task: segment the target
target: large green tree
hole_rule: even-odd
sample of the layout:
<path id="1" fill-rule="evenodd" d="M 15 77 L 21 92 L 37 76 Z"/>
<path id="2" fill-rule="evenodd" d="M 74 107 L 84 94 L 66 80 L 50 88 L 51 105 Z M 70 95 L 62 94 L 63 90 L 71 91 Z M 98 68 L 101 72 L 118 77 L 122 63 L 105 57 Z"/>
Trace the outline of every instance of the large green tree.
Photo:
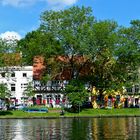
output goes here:
<path id="1" fill-rule="evenodd" d="M 74 7 L 61 11 L 45 11 L 41 16 L 41 24 L 39 29 L 41 32 L 50 33 L 52 34 L 57 41 L 59 41 L 60 45 L 64 50 L 64 56 L 68 59 L 67 63 L 63 62 L 64 61 L 60 62 L 61 69 L 59 70 L 62 71 L 64 67 L 68 67 L 71 71 L 71 76 L 70 74 L 71 79 L 77 78 L 79 77 L 79 73 L 86 61 L 85 61 L 78 63 L 75 60 L 76 57 L 80 55 L 80 56 L 84 56 L 84 52 L 87 47 L 86 44 L 85 40 L 88 38 L 90 31 L 92 28 L 93 24 L 95 21 L 94 17 L 92 16 L 92 12 L 91 8 L 87 8 L 83 7 L 79 8 L 80 7 Z"/>
<path id="2" fill-rule="evenodd" d="M 114 72 L 113 70 L 116 62 L 115 53 L 116 46 L 118 39 L 117 33 L 118 27 L 117 23 L 113 21 L 100 21 L 96 23 L 95 23 L 92 28 L 90 32 L 91 32 L 89 36 L 86 41 L 87 47 L 85 51 L 85 55 L 87 55 L 91 63 L 90 64 L 91 74 L 90 72 L 88 76 L 86 76 L 86 80 L 90 82 L 91 85 L 96 87 L 100 92 L 101 93 L 107 90 L 112 87 L 113 84 L 112 83 L 114 74 L 112 73 Z"/>
<path id="3" fill-rule="evenodd" d="M 71 79 L 83 80 L 86 84 L 88 82 L 93 86 L 94 86 L 98 89 L 100 94 L 106 91 L 118 90 L 122 88 L 123 86 L 132 85 L 137 82 L 137 78 L 139 63 L 140 52 L 139 48 L 140 42 L 140 21 L 138 20 L 132 21 L 130 27 L 122 27 L 118 26 L 116 22 L 107 20 L 101 21 L 96 21 L 93 15 L 91 8 L 79 7 L 73 7 L 67 9 L 59 11 L 46 11 L 41 14 L 41 24 L 38 30 L 27 34 L 26 37 L 19 42 L 20 47 L 23 53 L 23 57 L 26 58 L 26 64 L 31 64 L 32 58 L 36 55 L 42 55 L 49 60 L 49 64 L 51 67 L 50 71 L 52 71 L 53 75 L 57 75 L 59 73 L 65 68 L 69 68 L 71 71 Z M 54 56 L 59 56 L 62 55 L 67 57 L 67 62 L 63 61 L 55 61 L 58 59 L 54 59 Z M 88 72 L 89 73 L 81 76 L 80 71 L 86 66 Z M 83 61 L 75 61 L 76 56 L 81 56 L 86 59 Z"/>
<path id="4" fill-rule="evenodd" d="M 41 21 L 40 30 L 44 32 L 51 33 L 52 33 L 55 38 L 59 41 L 61 45 L 65 50 L 65 54 L 72 55 L 77 55 L 82 53 L 84 53 L 79 51 L 82 50 L 82 47 L 85 47 L 85 40 L 88 36 L 88 32 L 91 28 L 94 22 L 94 17 L 92 16 L 92 12 L 91 8 L 87 8 L 83 7 L 81 8 L 77 7 L 73 7 L 62 11 L 45 11 L 41 16 Z"/>
<path id="5" fill-rule="evenodd" d="M 139 50 L 139 36 L 137 28 L 138 28 L 138 21 L 133 21 L 130 28 L 123 27 L 119 27 L 116 22 L 110 21 L 98 21 L 100 22 L 94 24 L 93 26 L 93 30 L 91 30 L 92 33 L 90 37 L 89 35 L 89 40 L 87 40 L 88 50 L 89 51 L 85 52 L 89 57 L 91 62 L 91 69 L 92 71 L 87 78 L 87 81 L 90 81 L 92 85 L 96 87 L 96 88 L 101 95 L 104 91 L 105 92 L 111 93 L 109 92 L 113 90 L 116 91 L 123 89 L 121 88 L 124 87 L 135 85 L 138 80 L 138 72 L 140 55 Z"/>

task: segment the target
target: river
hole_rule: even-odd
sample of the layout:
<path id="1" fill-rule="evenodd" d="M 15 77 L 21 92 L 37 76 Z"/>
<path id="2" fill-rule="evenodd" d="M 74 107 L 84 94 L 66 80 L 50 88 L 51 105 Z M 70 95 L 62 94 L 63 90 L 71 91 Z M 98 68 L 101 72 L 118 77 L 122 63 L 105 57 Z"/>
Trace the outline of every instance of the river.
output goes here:
<path id="1" fill-rule="evenodd" d="M 113 140 L 140 140 L 140 117 L 129 117 L 125 118 L 124 117 L 120 118 L 71 118 L 49 119 L 0 119 L 0 140 Z"/>

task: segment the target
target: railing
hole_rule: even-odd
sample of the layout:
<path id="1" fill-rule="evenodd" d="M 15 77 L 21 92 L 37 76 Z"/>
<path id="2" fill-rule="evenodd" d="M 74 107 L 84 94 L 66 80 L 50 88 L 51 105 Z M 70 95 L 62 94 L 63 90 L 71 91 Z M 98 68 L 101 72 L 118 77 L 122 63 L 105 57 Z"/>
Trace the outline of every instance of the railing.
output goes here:
<path id="1" fill-rule="evenodd" d="M 50 81 L 45 84 L 44 84 L 39 81 L 34 81 L 34 91 L 37 92 L 61 92 L 65 90 L 66 83 L 62 81 L 56 81 L 56 84 L 55 81 Z"/>
<path id="2" fill-rule="evenodd" d="M 40 82 L 41 81 L 38 81 L 34 80 L 34 85 L 33 83 L 34 87 L 34 91 L 37 92 L 60 92 L 64 91 L 66 86 L 68 83 L 68 81 L 63 80 L 65 81 L 49 81 L 46 83 L 45 84 Z M 85 90 L 86 88 L 89 92 L 91 89 L 89 85 L 85 85 Z"/>

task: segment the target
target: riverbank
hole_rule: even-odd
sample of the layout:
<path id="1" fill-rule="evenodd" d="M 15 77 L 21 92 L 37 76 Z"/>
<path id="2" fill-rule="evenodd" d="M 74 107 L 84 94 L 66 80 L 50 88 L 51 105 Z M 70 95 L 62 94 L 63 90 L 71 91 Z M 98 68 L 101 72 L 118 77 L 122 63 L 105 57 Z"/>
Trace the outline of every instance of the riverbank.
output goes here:
<path id="1" fill-rule="evenodd" d="M 47 113 L 31 113 L 18 110 L 12 111 L 0 111 L 0 119 L 16 119 L 16 118 L 18 119 L 23 118 L 21 119 L 26 118 L 24 119 L 31 118 L 55 118 L 64 117 L 62 118 L 69 117 L 140 117 L 140 109 L 138 108 L 128 108 L 124 109 L 125 108 L 121 109 L 85 109 L 83 110 L 79 113 L 73 113 L 65 112 L 65 114 L 63 115 L 60 114 L 61 110 L 59 109 L 48 110 L 50 111 Z"/>

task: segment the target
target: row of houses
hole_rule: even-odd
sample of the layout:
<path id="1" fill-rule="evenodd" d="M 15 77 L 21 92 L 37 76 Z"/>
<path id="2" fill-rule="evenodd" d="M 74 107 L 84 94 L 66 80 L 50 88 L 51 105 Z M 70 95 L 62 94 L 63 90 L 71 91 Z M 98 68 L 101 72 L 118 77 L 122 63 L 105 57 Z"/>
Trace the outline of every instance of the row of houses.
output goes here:
<path id="1" fill-rule="evenodd" d="M 32 98 L 28 98 L 25 93 L 27 89 L 29 84 L 31 84 L 35 93 L 35 103 L 38 104 L 44 104 L 48 106 L 60 107 L 60 106 L 63 102 L 63 106 L 66 102 L 66 98 L 62 92 L 63 88 L 66 86 L 67 82 L 66 80 L 57 80 L 49 81 L 45 84 L 42 84 L 40 81 L 43 71 L 45 68 L 44 62 L 44 58 L 39 56 L 38 56 L 34 58 L 33 62 L 33 66 L 21 66 L 18 64 L 15 65 L 17 66 L 13 66 L 13 62 L 9 64 L 9 60 L 7 61 L 6 59 L 6 64 L 8 63 L 9 66 L 7 67 L 1 67 L 0 70 L 0 84 L 5 84 L 8 88 L 11 94 L 10 99 L 11 103 L 12 101 L 14 105 L 17 104 L 28 104 L 32 105 L 34 103 L 34 99 Z"/>
<path id="2" fill-rule="evenodd" d="M 68 74 L 65 74 L 66 76 L 60 80 L 55 80 L 49 81 L 45 84 L 42 84 L 40 81 L 41 76 L 42 72 L 45 68 L 44 61 L 43 57 L 41 57 L 37 56 L 36 58 L 35 56 L 33 66 L 14 66 L 4 67 L 0 68 L 0 83 L 6 84 L 11 93 L 11 95 L 10 100 L 15 104 L 20 104 L 22 103 L 31 104 L 33 103 L 33 99 L 30 99 L 26 100 L 28 97 L 24 94 L 30 82 L 31 84 L 32 82 L 33 89 L 36 94 L 35 93 L 35 98 L 36 104 L 44 104 L 48 106 L 60 107 L 62 105 L 69 106 L 69 102 L 68 102 L 67 98 L 62 92 L 67 84 L 68 84 Z M 131 88 L 127 89 L 125 96 L 126 99 L 129 99 L 129 97 L 135 97 L 133 98 L 139 99 L 140 87 L 140 85 L 136 85 Z M 69 61 L 61 57 L 60 59 L 62 59 L 65 61 Z M 82 73 L 84 71 L 83 69 Z"/>
<path id="3" fill-rule="evenodd" d="M 36 103 L 39 104 L 46 104 L 50 105 L 51 104 L 54 106 L 59 106 L 60 104 L 60 100 L 61 102 L 64 100 L 63 96 L 62 91 L 64 87 L 67 83 L 67 81 L 48 81 L 46 84 L 42 85 L 40 81 L 34 79 L 33 70 L 33 66 L 28 66 L 20 67 L 14 66 L 16 67 L 9 67 L 8 70 L 2 69 L 0 69 L 0 83 L 3 84 L 7 85 L 8 89 L 9 89 L 11 94 L 10 99 L 17 104 L 25 103 L 26 101 L 27 96 L 25 94 L 27 88 L 30 83 L 32 83 L 33 89 L 36 94 L 35 93 Z"/>

